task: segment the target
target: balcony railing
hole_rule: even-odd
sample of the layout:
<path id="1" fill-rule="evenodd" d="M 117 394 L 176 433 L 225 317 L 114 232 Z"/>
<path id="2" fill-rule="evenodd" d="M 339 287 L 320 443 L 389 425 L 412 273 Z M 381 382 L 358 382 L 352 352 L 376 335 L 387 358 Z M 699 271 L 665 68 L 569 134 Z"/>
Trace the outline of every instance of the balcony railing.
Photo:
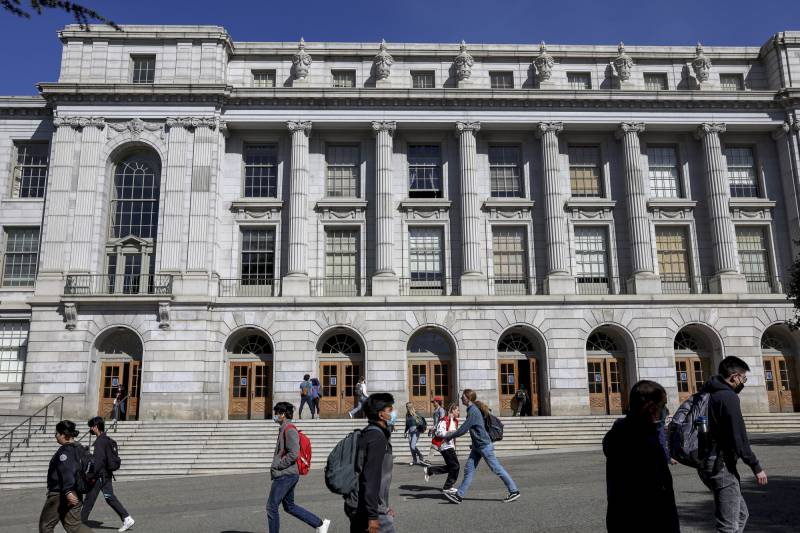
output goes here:
<path id="1" fill-rule="evenodd" d="M 79 274 L 67 276 L 64 291 L 65 295 L 81 296 L 88 295 L 112 295 L 127 296 L 172 295 L 173 275 L 155 274 L 151 275 L 133 274 L 112 275 L 102 274 Z"/>
<path id="2" fill-rule="evenodd" d="M 507 295 L 527 295 L 531 294 L 531 288 L 536 288 L 536 280 L 522 277 L 516 277 L 498 276 L 500 277 L 489 278 L 489 294 L 502 296 Z"/>
<path id="3" fill-rule="evenodd" d="M 583 295 L 603 295 L 628 294 L 626 280 L 618 277 L 596 276 L 593 277 L 579 276 L 576 280 L 578 294 Z"/>
<path id="4" fill-rule="evenodd" d="M 357 277 L 328 277 L 324 278 L 310 278 L 310 292 L 311 296 L 344 297 L 365 295 L 362 291 L 362 280 Z"/>
<path id="5" fill-rule="evenodd" d="M 693 276 L 671 275 L 661 275 L 661 288 L 662 294 L 706 294 L 710 293 L 709 276 Z"/>
<path id="6" fill-rule="evenodd" d="M 458 283 L 456 279 L 442 277 L 434 274 L 428 275 L 416 275 L 409 278 L 400 278 L 400 295 L 407 296 L 433 296 L 456 295 L 460 292 Z"/>
<path id="7" fill-rule="evenodd" d="M 218 281 L 218 295 L 221 297 L 274 297 L 280 295 L 280 279 L 262 278 L 256 278 L 249 277 L 245 278 L 220 278 Z"/>
<path id="8" fill-rule="evenodd" d="M 747 283 L 748 294 L 769 294 L 781 292 L 780 284 L 777 279 L 772 276 L 767 274 L 759 275 L 745 274 L 745 278 Z"/>

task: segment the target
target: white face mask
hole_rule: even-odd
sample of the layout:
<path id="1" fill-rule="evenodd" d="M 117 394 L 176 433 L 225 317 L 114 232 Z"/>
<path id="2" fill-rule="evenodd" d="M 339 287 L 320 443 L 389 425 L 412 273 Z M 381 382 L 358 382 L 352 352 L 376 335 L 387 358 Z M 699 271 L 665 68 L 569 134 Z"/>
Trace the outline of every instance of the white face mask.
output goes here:
<path id="1" fill-rule="evenodd" d="M 273 421 L 278 424 L 281 424 L 281 419 L 279 415 L 274 415 L 273 417 Z"/>

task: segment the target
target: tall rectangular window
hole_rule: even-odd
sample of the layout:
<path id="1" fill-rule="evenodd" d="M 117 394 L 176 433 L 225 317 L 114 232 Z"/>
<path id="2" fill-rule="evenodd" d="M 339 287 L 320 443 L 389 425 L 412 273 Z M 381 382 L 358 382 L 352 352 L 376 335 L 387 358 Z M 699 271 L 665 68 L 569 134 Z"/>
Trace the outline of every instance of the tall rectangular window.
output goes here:
<path id="1" fill-rule="evenodd" d="M 567 79 L 570 89 L 577 90 L 587 90 L 592 88 L 591 81 L 591 74 L 588 72 L 567 72 Z"/>
<path id="2" fill-rule="evenodd" d="M 409 198 L 443 198 L 441 149 L 439 145 L 431 145 L 413 144 L 408 146 L 409 190 Z"/>
<path id="3" fill-rule="evenodd" d="M 651 196 L 655 198 L 678 198 L 683 196 L 681 186 L 677 151 L 675 147 L 671 146 L 648 146 L 647 149 L 649 180 Z"/>
<path id="4" fill-rule="evenodd" d="M 740 91 L 744 90 L 744 78 L 742 74 L 734 73 L 724 73 L 720 75 L 720 86 L 721 90 L 726 91 Z"/>
<path id="5" fill-rule="evenodd" d="M 663 91 L 668 90 L 668 78 L 666 73 L 645 73 L 644 76 L 645 89 L 653 91 Z"/>
<path id="6" fill-rule="evenodd" d="M 6 239 L 5 252 L 3 262 L 3 268 L 2 287 L 31 287 L 35 285 L 35 281 L 38 262 L 39 236 L 39 227 L 6 228 L 5 235 Z"/>
<path id="7" fill-rule="evenodd" d="M 514 88 L 514 79 L 513 72 L 509 71 L 496 71 L 494 72 L 490 72 L 490 84 L 492 89 L 510 89 Z"/>
<path id="8" fill-rule="evenodd" d="M 156 55 L 136 55 L 131 56 L 132 66 L 132 83 L 139 84 L 149 84 L 154 83 L 156 60 Z"/>
<path id="9" fill-rule="evenodd" d="M 764 230 L 759 227 L 738 226 L 736 230 L 740 268 L 746 279 L 749 293 L 766 294 L 772 292 L 771 277 L 769 273 L 769 255 Z"/>
<path id="10" fill-rule="evenodd" d="M 253 87 L 258 88 L 272 88 L 276 87 L 276 70 L 252 70 L 252 77 Z"/>
<path id="11" fill-rule="evenodd" d="M 528 294 L 527 249 L 525 228 L 519 227 L 505 227 L 500 226 L 492 228 L 492 244 L 495 294 Z"/>
<path id="12" fill-rule="evenodd" d="M 575 242 L 577 265 L 577 281 L 580 294 L 609 294 L 609 281 L 607 264 L 608 258 L 606 227 L 575 227 Z"/>
<path id="13" fill-rule="evenodd" d="M 331 72 L 332 76 L 332 86 L 335 88 L 354 88 L 356 84 L 356 74 L 354 70 L 335 70 Z"/>
<path id="14" fill-rule="evenodd" d="M 409 254 L 410 290 L 411 294 L 420 294 L 439 295 L 444 293 L 443 258 L 443 233 L 441 228 L 409 227 Z"/>
<path id="15" fill-rule="evenodd" d="M 244 198 L 277 198 L 277 170 L 278 166 L 277 155 L 277 146 L 270 144 L 250 144 L 244 146 Z"/>
<path id="16" fill-rule="evenodd" d="M 411 71 L 412 83 L 412 88 L 417 89 L 426 89 L 435 87 L 435 75 L 434 71 Z"/>
<path id="17" fill-rule="evenodd" d="M 257 286 L 272 285 L 275 277 L 275 231 L 271 229 L 242 229 L 241 234 L 242 243 L 240 269 L 242 286 Z"/>
<path id="18" fill-rule="evenodd" d="M 659 270 L 661 278 L 662 292 L 666 294 L 685 294 L 691 292 L 689 260 L 686 233 L 685 227 L 677 227 L 664 226 L 656 228 L 656 244 Z"/>
<path id="19" fill-rule="evenodd" d="M 43 198 L 45 194 L 48 176 L 49 154 L 49 147 L 48 143 L 26 142 L 15 143 L 16 155 L 16 161 L 13 171 L 12 197 L 19 198 Z"/>
<path id="20" fill-rule="evenodd" d="M 568 150 L 571 193 L 572 197 L 598 197 L 602 196 L 601 174 L 600 163 L 600 151 L 599 147 L 593 146 L 570 146 Z"/>
<path id="21" fill-rule="evenodd" d="M 752 148 L 748 147 L 726 147 L 724 151 L 726 157 L 731 197 L 737 198 L 748 197 L 759 197 L 760 195 L 755 165 L 755 161 Z"/>
<path id="22" fill-rule="evenodd" d="M 489 156 L 491 191 L 491 196 L 497 198 L 524 197 L 524 191 L 522 185 L 521 154 L 519 146 L 489 146 Z"/>
<path id="23" fill-rule="evenodd" d="M 25 365 L 29 326 L 27 322 L 11 321 L 0 321 L 0 385 L 21 385 L 23 380 L 23 374 Z"/>
<path id="24" fill-rule="evenodd" d="M 346 197 L 355 198 L 360 196 L 360 157 L 358 145 L 327 145 L 326 150 L 327 180 L 326 184 L 327 196 L 332 197 Z"/>
<path id="25" fill-rule="evenodd" d="M 354 296 L 359 294 L 359 256 L 358 251 L 359 231 L 350 229 L 327 229 L 326 233 L 325 254 L 325 296 Z"/>

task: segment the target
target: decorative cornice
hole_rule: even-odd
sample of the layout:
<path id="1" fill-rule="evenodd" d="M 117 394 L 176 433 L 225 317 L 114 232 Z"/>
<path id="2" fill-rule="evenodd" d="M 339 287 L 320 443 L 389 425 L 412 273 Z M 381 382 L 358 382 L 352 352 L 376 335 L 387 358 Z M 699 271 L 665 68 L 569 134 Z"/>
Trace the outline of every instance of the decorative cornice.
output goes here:
<path id="1" fill-rule="evenodd" d="M 474 63 L 473 57 L 468 53 L 466 43 L 462 40 L 460 44 L 460 52 L 455 58 L 453 64 L 454 73 L 458 81 L 465 81 L 471 77 L 471 69 Z"/>
<path id="2" fill-rule="evenodd" d="M 467 132 L 477 133 L 480 129 L 481 126 L 480 122 L 474 121 L 457 121 L 456 124 L 456 132 L 458 136 L 462 133 Z"/>
<path id="3" fill-rule="evenodd" d="M 219 126 L 220 122 L 218 118 L 210 117 L 171 117 L 166 119 L 166 127 L 170 128 L 177 127 L 182 127 L 188 129 L 194 129 L 198 127 L 207 127 L 211 129 L 215 129 Z"/>
<path id="4" fill-rule="evenodd" d="M 536 77 L 540 83 L 548 80 L 551 76 L 553 67 L 555 63 L 554 59 L 547 51 L 546 45 L 543 40 L 540 45 L 540 53 L 533 61 Z"/>
<path id="5" fill-rule="evenodd" d="M 536 136 L 541 137 L 544 133 L 552 132 L 557 135 L 563 130 L 563 122 L 540 122 L 536 129 Z"/>
<path id="6" fill-rule="evenodd" d="M 133 138 L 137 138 L 146 131 L 154 131 L 152 132 L 163 130 L 164 124 L 155 124 L 151 122 L 146 122 L 137 117 L 125 122 L 118 123 L 112 122 L 108 123 L 109 128 L 117 132 L 129 132 Z"/>
<path id="7" fill-rule="evenodd" d="M 312 121 L 288 121 L 286 124 L 289 131 L 293 133 L 297 131 L 300 131 L 308 135 L 312 127 Z"/>
<path id="8" fill-rule="evenodd" d="M 622 138 L 625 134 L 632 133 L 637 135 L 645 131 L 645 123 L 637 122 L 622 122 L 619 127 L 615 134 L 618 139 Z"/>
<path id="9" fill-rule="evenodd" d="M 305 79 L 308 76 L 309 68 L 312 62 L 311 56 L 306 52 L 304 39 L 301 36 L 297 51 L 292 58 L 292 74 L 294 79 L 301 80 Z"/>
<path id="10" fill-rule="evenodd" d="M 103 117 L 78 117 L 70 116 L 68 117 L 56 117 L 52 120 L 55 127 L 71 127 L 79 130 L 88 127 L 95 127 L 102 130 L 107 125 Z"/>
<path id="11" fill-rule="evenodd" d="M 379 51 L 373 60 L 373 70 L 376 80 L 383 80 L 389 78 L 391 71 L 391 66 L 393 65 L 394 61 L 393 57 L 388 53 L 385 40 L 382 39 L 380 45 Z"/>
<path id="12" fill-rule="evenodd" d="M 396 129 L 396 121 L 372 121 L 372 129 L 376 134 L 381 131 L 388 131 L 389 135 L 393 135 Z"/>
<path id="13" fill-rule="evenodd" d="M 632 68 L 634 64 L 633 60 L 625 51 L 624 43 L 620 41 L 618 48 L 618 54 L 610 63 L 613 75 L 624 82 L 630 79 Z"/>
<path id="14" fill-rule="evenodd" d="M 718 135 L 726 132 L 727 127 L 725 123 L 704 123 L 697 127 L 695 134 L 696 139 L 701 139 L 708 135 Z"/>

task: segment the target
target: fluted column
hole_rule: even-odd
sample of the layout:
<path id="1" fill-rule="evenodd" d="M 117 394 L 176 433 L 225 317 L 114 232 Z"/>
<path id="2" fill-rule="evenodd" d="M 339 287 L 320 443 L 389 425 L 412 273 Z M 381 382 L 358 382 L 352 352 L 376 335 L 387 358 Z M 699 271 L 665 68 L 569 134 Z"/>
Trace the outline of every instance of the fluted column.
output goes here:
<path id="1" fill-rule="evenodd" d="M 81 142 L 73 219 L 73 237 L 71 246 L 69 270 L 73 272 L 86 273 L 92 273 L 93 260 L 97 259 L 100 234 L 98 224 L 96 195 L 103 191 L 105 167 L 101 159 L 101 150 L 106 138 L 105 123 L 101 120 L 96 120 L 82 129 Z"/>
<path id="2" fill-rule="evenodd" d="M 557 134 L 563 130 L 563 124 L 559 122 L 539 123 L 537 135 L 541 140 L 544 185 L 543 189 L 545 200 L 545 226 L 547 238 L 547 268 L 546 289 L 549 294 L 575 294 L 574 278 L 570 275 L 570 259 L 567 244 L 567 234 L 566 221 L 560 184 L 561 179 L 559 165 L 559 146 Z"/>
<path id="3" fill-rule="evenodd" d="M 747 292 L 743 276 L 738 274 L 736 236 L 730 213 L 730 192 L 726 166 L 723 160 L 719 135 L 726 131 L 726 125 L 721 123 L 704 123 L 698 129 L 696 135 L 701 141 L 704 161 L 704 175 L 707 188 L 710 223 L 715 271 L 715 275 L 711 282 L 712 292 L 729 293 Z"/>
<path id="4" fill-rule="evenodd" d="M 288 273 L 283 281 L 282 294 L 289 296 L 301 296 L 309 294 L 309 286 L 307 256 L 307 222 L 309 167 L 309 133 L 313 124 L 309 121 L 290 121 L 286 124 L 291 134 L 291 183 L 289 213 L 290 222 L 289 239 Z"/>
<path id="5" fill-rule="evenodd" d="M 630 292 L 637 294 L 655 294 L 660 293 L 660 281 L 655 274 L 650 224 L 650 220 L 647 209 L 647 198 L 641 164 L 639 134 L 644 131 L 645 127 L 644 123 L 622 123 L 616 135 L 622 140 L 626 190 L 626 204 L 627 208 L 633 272 L 632 278 L 628 281 Z"/>
<path id="6" fill-rule="evenodd" d="M 780 169 L 782 178 L 782 186 L 784 194 L 786 211 L 789 222 L 790 234 L 792 246 L 792 256 L 797 256 L 800 251 L 800 145 L 798 137 L 800 130 L 800 123 L 794 121 L 790 115 L 787 120 L 772 135 L 778 149 Z"/>
<path id="7" fill-rule="evenodd" d="M 478 192 L 476 162 L 476 134 L 480 129 L 480 122 L 456 122 L 456 129 L 459 140 L 460 168 L 461 209 L 463 270 L 461 280 L 461 294 L 465 295 L 476 294 L 486 294 L 487 290 L 485 275 L 481 267 L 480 218 L 480 198 Z"/>
<path id="8" fill-rule="evenodd" d="M 396 122 L 382 122 L 376 121 L 371 124 L 376 137 L 376 272 L 372 282 L 372 295 L 395 295 L 399 293 L 399 285 L 393 265 L 394 225 L 393 216 L 392 174 L 393 142 L 393 135 L 396 128 Z"/>

